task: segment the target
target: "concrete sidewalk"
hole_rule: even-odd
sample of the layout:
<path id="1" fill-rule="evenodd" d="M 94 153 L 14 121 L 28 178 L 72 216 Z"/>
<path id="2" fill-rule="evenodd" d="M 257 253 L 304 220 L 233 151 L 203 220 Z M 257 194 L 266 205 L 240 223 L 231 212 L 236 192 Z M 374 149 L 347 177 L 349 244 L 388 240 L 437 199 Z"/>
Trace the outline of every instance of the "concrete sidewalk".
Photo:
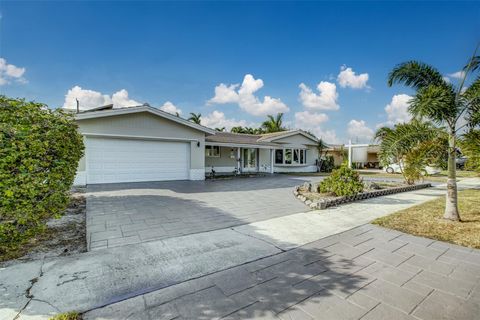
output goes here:
<path id="1" fill-rule="evenodd" d="M 267 257 L 277 255 L 286 250 L 362 225 L 372 219 L 431 199 L 445 192 L 439 187 L 380 198 L 366 200 L 362 202 L 324 211 L 303 213 L 229 229 L 225 229 L 152 242 L 96 251 L 79 255 L 11 266 L 0 270 L 0 319 L 12 319 L 20 312 L 20 319 L 48 319 L 52 314 L 74 310 L 82 312 L 96 308 L 150 292 Z M 480 184 L 478 180 L 461 181 L 460 186 L 478 187 Z"/>

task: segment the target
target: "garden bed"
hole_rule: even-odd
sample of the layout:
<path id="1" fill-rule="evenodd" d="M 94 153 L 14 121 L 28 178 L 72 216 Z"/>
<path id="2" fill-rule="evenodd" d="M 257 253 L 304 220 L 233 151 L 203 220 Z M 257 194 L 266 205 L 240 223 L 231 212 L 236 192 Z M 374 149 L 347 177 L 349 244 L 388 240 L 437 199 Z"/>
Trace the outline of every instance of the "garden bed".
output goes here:
<path id="1" fill-rule="evenodd" d="M 4 267 L 22 262 L 52 257 L 64 256 L 84 252 L 86 252 L 86 235 L 85 218 L 86 210 L 84 194 L 80 189 L 71 194 L 71 201 L 69 206 L 63 215 L 58 219 L 53 218 L 48 221 L 46 230 L 42 233 L 40 233 L 30 240 L 19 249 L 14 251 L 9 251 L 0 256 L 0 267 Z"/>
<path id="2" fill-rule="evenodd" d="M 321 193 L 317 192 L 318 188 L 318 183 L 309 183 L 307 182 L 302 185 L 294 188 L 294 195 L 312 209 L 316 210 L 320 210 L 346 203 L 363 200 L 375 197 L 398 193 L 412 191 L 429 187 L 431 187 L 431 183 L 424 183 L 413 185 L 409 185 L 397 182 L 369 182 L 365 183 L 365 188 L 363 192 L 348 196 L 338 196 L 328 193 Z"/>

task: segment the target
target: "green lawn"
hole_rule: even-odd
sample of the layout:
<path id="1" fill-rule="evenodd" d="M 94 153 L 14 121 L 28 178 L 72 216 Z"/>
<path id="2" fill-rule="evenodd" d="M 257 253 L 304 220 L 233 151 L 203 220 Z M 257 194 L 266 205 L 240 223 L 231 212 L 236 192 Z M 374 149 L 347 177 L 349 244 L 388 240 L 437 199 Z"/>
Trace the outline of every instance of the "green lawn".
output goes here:
<path id="1" fill-rule="evenodd" d="M 462 222 L 453 222 L 442 218 L 445 206 L 445 197 L 441 197 L 427 202 L 395 213 L 375 220 L 371 223 L 384 227 L 415 235 L 453 243 L 464 246 L 476 248 L 480 248 L 480 190 L 465 190 L 459 192 L 459 206 Z"/>

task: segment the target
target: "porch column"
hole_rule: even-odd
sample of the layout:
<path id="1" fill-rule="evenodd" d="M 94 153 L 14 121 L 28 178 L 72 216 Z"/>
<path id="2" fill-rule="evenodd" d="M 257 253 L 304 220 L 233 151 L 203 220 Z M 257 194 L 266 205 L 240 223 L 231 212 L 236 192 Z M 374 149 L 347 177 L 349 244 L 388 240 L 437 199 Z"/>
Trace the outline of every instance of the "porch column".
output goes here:
<path id="1" fill-rule="evenodd" d="M 274 172 L 274 157 L 275 151 L 274 149 L 270 149 L 270 173 L 273 174 Z"/>
<path id="2" fill-rule="evenodd" d="M 237 149 L 237 164 L 238 172 L 240 173 L 242 172 L 241 161 L 241 149 L 239 146 Z"/>

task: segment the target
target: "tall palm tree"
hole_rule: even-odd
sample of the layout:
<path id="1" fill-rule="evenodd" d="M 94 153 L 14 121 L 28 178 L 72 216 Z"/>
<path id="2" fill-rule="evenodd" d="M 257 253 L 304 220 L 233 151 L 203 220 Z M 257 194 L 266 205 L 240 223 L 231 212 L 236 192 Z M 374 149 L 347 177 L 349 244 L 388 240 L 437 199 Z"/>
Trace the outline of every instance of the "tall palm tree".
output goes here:
<path id="1" fill-rule="evenodd" d="M 190 118 L 189 116 L 188 120 L 195 123 L 196 124 L 200 124 L 201 122 L 201 115 L 200 113 L 196 114 L 192 112 L 191 114 L 190 112 Z"/>
<path id="2" fill-rule="evenodd" d="M 469 87 L 465 88 L 466 77 L 476 68 L 476 51 L 464 70 L 464 74 L 458 86 L 454 85 L 445 79 L 437 69 L 424 63 L 416 61 L 410 61 L 397 65 L 390 73 L 388 77 L 388 85 L 391 86 L 396 83 L 403 84 L 416 90 L 416 94 L 410 102 L 409 111 L 416 118 L 428 119 L 439 125 L 446 127 L 448 134 L 448 170 L 446 204 L 444 215 L 445 219 L 459 221 L 460 217 L 458 207 L 456 176 L 456 147 L 457 133 L 464 127 L 457 124 L 463 116 L 470 122 L 480 113 L 480 77 L 477 77 Z"/>
<path id="3" fill-rule="evenodd" d="M 287 130 L 283 127 L 283 113 L 278 113 L 275 117 L 271 115 L 267 115 L 267 120 L 262 123 L 262 127 L 265 131 L 267 133 L 271 133 L 276 132 L 283 131 Z"/>

